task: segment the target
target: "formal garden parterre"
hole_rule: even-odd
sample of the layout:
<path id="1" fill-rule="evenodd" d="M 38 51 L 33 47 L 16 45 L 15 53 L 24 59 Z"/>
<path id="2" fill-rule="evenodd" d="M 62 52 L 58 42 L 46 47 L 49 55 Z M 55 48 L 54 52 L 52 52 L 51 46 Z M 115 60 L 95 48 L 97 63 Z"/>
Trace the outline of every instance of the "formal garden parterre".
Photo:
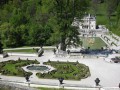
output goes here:
<path id="1" fill-rule="evenodd" d="M 57 69 L 47 73 L 37 73 L 37 76 L 40 78 L 54 79 L 63 78 L 67 80 L 80 80 L 88 77 L 89 75 L 90 77 L 90 72 L 89 67 L 83 64 L 81 64 L 78 62 L 62 62 L 56 61 L 58 62 L 53 61 L 49 61 L 44 63 L 44 64 L 50 65 L 55 68 Z"/>
<path id="2" fill-rule="evenodd" d="M 47 73 L 39 73 L 35 74 L 40 78 L 55 79 L 61 78 L 61 77 L 67 80 L 80 80 L 88 77 L 89 75 L 90 77 L 90 72 L 89 67 L 83 64 L 81 64 L 78 62 L 62 62 L 56 61 L 58 62 L 52 61 L 47 61 L 49 62 L 44 62 L 45 65 L 49 65 L 55 68 L 56 69 L 52 71 Z M 0 62 L 0 72 L 2 75 L 15 76 L 20 76 L 24 77 L 26 74 L 30 76 L 31 74 L 32 76 L 32 72 L 28 72 L 24 71 L 22 67 L 25 66 L 32 64 L 38 64 L 40 63 L 36 60 L 21 60 L 20 57 L 17 61 L 11 60 L 3 62 Z"/>
<path id="3" fill-rule="evenodd" d="M 15 76 L 22 76 L 22 77 L 26 75 L 26 74 L 30 76 L 31 75 L 33 74 L 30 72 L 26 72 L 21 68 L 24 66 L 32 64 L 38 64 L 40 63 L 36 60 L 27 60 L 29 59 L 25 60 L 21 60 L 20 57 L 17 61 L 11 60 L 3 62 L 0 62 L 0 72 L 2 75 Z"/>

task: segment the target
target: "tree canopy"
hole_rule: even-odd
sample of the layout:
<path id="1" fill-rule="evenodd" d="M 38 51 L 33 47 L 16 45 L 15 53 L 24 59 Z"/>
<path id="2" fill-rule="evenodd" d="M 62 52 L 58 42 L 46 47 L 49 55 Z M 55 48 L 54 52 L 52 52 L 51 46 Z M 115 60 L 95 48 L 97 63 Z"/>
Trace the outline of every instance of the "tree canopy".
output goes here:
<path id="1" fill-rule="evenodd" d="M 38 46 L 43 45 L 52 45 L 58 43 L 62 43 L 64 47 L 66 47 L 65 41 L 68 37 L 70 42 L 71 38 L 72 40 L 77 41 L 75 39 L 78 39 L 77 34 L 78 36 L 78 34 L 77 30 L 73 27 L 71 26 L 72 20 L 73 22 L 74 17 L 82 17 L 86 11 L 89 5 L 89 0 L 1 0 L 0 7 L 0 24 L 1 38 L 1 42 L 2 42 L 4 47 L 15 47 L 27 45 L 33 46 L 34 45 Z M 64 50 L 65 48 L 60 48 Z"/>
<path id="2" fill-rule="evenodd" d="M 77 17 L 81 18 L 85 13 L 88 8 L 89 4 L 89 1 L 87 0 L 55 0 L 54 3 L 53 8 L 52 8 L 54 12 L 54 19 L 56 20 L 56 24 L 58 25 L 53 24 L 53 27 L 57 27 L 56 26 L 58 26 L 56 31 L 55 29 L 53 33 L 55 34 L 59 34 L 59 38 L 58 41 L 60 42 L 61 46 L 61 50 L 65 50 L 64 51 L 66 50 L 66 46 L 72 43 L 71 42 L 71 41 L 76 45 L 80 43 L 80 41 L 78 35 L 79 35 L 78 31 L 75 27 L 71 26 L 72 23 L 75 17 Z M 58 38 L 58 35 L 56 35 L 57 37 L 55 38 Z"/>
<path id="3" fill-rule="evenodd" d="M 116 21 L 118 25 L 117 26 L 119 29 L 120 17 L 120 1 L 118 0 L 0 0 L 0 26 L 1 44 L 2 42 L 4 48 L 7 47 L 29 46 L 33 46 L 50 45 L 54 45 L 60 43 L 61 43 L 61 49 L 64 50 L 65 50 L 67 45 L 70 45 L 73 41 L 75 45 L 78 45 L 80 42 L 78 35 L 79 34 L 76 27 L 71 26 L 72 22 L 74 19 L 74 17 L 82 18 L 84 16 L 85 12 L 89 12 L 88 9 L 92 9 L 90 7 L 94 8 L 95 14 L 97 15 L 99 10 L 98 6 L 105 3 L 106 7 L 104 8 L 106 12 L 106 16 L 112 17 L 110 16 L 115 15 L 116 15 Z"/>

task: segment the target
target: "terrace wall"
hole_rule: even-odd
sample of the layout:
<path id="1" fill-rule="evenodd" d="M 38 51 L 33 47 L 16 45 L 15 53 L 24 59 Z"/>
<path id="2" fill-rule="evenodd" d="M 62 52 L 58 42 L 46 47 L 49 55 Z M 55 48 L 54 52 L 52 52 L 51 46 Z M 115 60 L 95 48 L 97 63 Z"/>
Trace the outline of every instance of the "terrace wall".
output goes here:
<path id="1" fill-rule="evenodd" d="M 13 52 L 7 54 L 10 56 L 27 56 L 34 57 L 39 55 L 36 54 L 32 54 L 20 53 L 11 53 Z"/>

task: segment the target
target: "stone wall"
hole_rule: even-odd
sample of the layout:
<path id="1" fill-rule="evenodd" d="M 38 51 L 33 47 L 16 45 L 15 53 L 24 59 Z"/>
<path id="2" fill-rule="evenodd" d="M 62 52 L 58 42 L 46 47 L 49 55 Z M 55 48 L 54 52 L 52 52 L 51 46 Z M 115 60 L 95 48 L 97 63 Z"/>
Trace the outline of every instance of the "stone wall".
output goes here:
<path id="1" fill-rule="evenodd" d="M 14 53 L 12 52 L 7 54 L 10 56 L 27 56 L 34 57 L 39 56 L 37 54 L 33 54 L 21 53 Z"/>

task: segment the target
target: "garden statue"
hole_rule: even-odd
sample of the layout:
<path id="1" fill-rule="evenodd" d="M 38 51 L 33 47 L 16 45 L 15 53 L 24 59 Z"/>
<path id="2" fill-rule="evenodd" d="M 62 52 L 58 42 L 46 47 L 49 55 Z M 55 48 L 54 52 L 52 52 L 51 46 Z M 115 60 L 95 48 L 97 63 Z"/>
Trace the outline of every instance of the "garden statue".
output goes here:
<path id="1" fill-rule="evenodd" d="M 38 51 L 38 57 L 42 56 L 43 52 L 44 54 L 44 49 L 41 47 Z"/>
<path id="2" fill-rule="evenodd" d="M 70 50 L 68 48 L 67 53 L 70 54 Z"/>
<path id="3" fill-rule="evenodd" d="M 8 57 L 8 53 L 7 52 L 3 52 L 3 58 Z"/>
<path id="4" fill-rule="evenodd" d="M 101 46 L 101 50 L 104 50 L 103 46 L 102 48 Z"/>
<path id="5" fill-rule="evenodd" d="M 54 47 L 53 51 L 55 55 L 56 53 L 56 49 Z"/>
<path id="6" fill-rule="evenodd" d="M 27 73 L 25 76 L 26 82 L 28 82 L 28 86 L 30 87 L 30 80 L 29 79 L 30 77 Z"/>
<path id="7" fill-rule="evenodd" d="M 64 78 L 58 78 L 58 79 L 60 83 L 60 84 L 64 84 L 63 83 Z"/>
<path id="8" fill-rule="evenodd" d="M 95 80 L 96 86 L 98 86 L 100 82 L 99 78 L 96 78 Z"/>
<path id="9" fill-rule="evenodd" d="M 25 78 L 28 83 L 30 80 L 29 79 L 29 75 L 28 76 L 26 73 Z"/>

